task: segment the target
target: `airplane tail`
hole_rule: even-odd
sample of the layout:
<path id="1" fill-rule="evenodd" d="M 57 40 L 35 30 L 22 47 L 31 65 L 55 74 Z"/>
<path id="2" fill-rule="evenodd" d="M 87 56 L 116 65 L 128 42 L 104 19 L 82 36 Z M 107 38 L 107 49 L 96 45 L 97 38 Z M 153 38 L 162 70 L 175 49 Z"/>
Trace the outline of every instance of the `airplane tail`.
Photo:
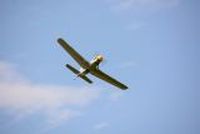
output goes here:
<path id="1" fill-rule="evenodd" d="M 81 76 L 83 75 L 78 75 L 81 73 L 79 71 L 70 65 L 68 64 L 66 64 L 66 67 L 75 74 L 78 76 L 76 77 L 79 77 L 86 81 L 87 82 L 91 84 L 92 83 L 94 83 L 85 75 Z"/>

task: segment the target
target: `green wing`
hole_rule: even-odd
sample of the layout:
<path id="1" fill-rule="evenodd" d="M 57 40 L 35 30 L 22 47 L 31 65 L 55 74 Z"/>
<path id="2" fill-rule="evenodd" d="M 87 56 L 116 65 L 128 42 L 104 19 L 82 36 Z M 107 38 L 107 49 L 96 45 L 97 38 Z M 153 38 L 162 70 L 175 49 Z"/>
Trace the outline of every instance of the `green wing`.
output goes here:
<path id="1" fill-rule="evenodd" d="M 98 69 L 93 70 L 95 71 L 91 71 L 91 74 L 109 83 L 123 90 L 129 89 L 128 88 L 128 87 L 115 79 L 105 73 Z"/>
<path id="2" fill-rule="evenodd" d="M 79 65 L 84 68 L 88 68 L 90 64 L 87 60 L 86 60 L 76 51 L 66 42 L 62 39 L 60 38 L 59 37 L 58 42 L 66 51 L 67 52 L 68 52 Z"/>

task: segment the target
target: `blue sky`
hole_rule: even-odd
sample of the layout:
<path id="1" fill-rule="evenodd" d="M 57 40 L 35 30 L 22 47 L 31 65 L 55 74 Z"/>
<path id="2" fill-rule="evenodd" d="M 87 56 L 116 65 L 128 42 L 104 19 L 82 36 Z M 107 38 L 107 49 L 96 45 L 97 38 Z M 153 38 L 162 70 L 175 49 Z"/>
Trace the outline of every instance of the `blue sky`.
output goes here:
<path id="1" fill-rule="evenodd" d="M 199 132 L 199 72 L 198 52 L 199 48 L 199 2 L 196 0 L 104 0 L 100 1 L 88 0 L 84 1 L 72 0 L 54 0 L 50 1 L 44 0 L 0 0 L 0 58 L 0 134 L 53 134 L 57 133 L 62 134 L 109 134 L 113 133 L 118 134 L 148 134 L 198 134 Z M 101 65 L 102 70 L 115 77 L 129 86 L 129 90 L 122 91 L 92 76 L 88 76 L 96 82 L 91 86 L 81 80 L 72 80 L 75 76 L 63 66 L 67 63 L 79 67 L 71 57 L 58 45 L 56 41 L 60 36 L 67 41 L 84 56 L 89 60 L 93 58 L 95 54 L 103 54 L 106 60 L 105 64 Z"/>

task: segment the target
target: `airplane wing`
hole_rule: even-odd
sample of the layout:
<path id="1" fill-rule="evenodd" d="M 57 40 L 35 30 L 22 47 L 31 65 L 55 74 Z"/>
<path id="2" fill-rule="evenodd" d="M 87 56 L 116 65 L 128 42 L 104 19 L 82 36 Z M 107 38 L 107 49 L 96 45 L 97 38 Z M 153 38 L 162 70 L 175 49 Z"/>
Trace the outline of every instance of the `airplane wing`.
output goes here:
<path id="1" fill-rule="evenodd" d="M 98 69 L 97 69 L 93 71 L 91 71 L 91 75 L 92 74 L 97 77 L 113 85 L 118 87 L 123 90 L 129 89 L 128 88 L 128 87 L 115 79 L 105 73 Z"/>
<path id="2" fill-rule="evenodd" d="M 60 38 L 57 40 L 60 45 L 72 56 L 75 61 L 77 61 L 77 62 L 80 66 L 84 68 L 88 68 L 90 63 L 86 60 L 77 52 L 66 42 L 62 39 Z"/>

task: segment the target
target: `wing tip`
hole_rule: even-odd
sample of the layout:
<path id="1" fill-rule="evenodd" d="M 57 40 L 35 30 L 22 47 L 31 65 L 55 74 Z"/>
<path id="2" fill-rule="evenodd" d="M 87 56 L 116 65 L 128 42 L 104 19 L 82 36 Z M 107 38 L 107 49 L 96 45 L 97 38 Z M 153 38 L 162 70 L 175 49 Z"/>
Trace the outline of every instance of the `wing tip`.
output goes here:
<path id="1" fill-rule="evenodd" d="M 62 38 L 58 38 L 57 41 L 59 44 L 64 41 Z"/>
<path id="2" fill-rule="evenodd" d="M 87 83 L 92 84 L 93 84 L 93 81 L 91 81 Z"/>
<path id="3" fill-rule="evenodd" d="M 124 90 L 127 90 L 128 88 L 129 87 L 125 86 L 120 89 Z"/>

